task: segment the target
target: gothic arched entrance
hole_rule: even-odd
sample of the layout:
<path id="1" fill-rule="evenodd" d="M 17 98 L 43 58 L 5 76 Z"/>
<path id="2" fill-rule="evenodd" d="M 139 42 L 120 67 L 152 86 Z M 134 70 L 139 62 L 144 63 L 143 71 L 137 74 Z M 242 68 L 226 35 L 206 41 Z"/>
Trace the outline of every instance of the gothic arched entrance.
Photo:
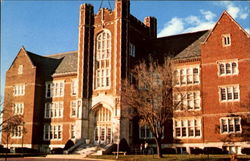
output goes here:
<path id="1" fill-rule="evenodd" d="M 112 114 L 110 110 L 102 106 L 100 108 L 99 107 L 95 113 L 96 123 L 96 125 L 94 133 L 94 139 L 95 143 L 104 144 L 108 144 L 112 142 L 112 127 L 111 118 Z"/>

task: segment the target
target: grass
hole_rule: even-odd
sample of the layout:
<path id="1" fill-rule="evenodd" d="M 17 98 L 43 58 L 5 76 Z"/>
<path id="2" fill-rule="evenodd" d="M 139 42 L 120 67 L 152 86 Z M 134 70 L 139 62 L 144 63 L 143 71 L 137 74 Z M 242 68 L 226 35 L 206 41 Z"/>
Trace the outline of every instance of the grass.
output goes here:
<path id="1" fill-rule="evenodd" d="M 231 155 L 164 155 L 163 154 L 164 158 L 157 158 L 157 155 L 119 155 L 119 159 L 117 159 L 117 160 L 124 161 L 231 161 Z M 103 159 L 112 160 L 116 160 L 115 158 L 115 155 L 104 155 L 100 156 L 89 156 L 90 158 Z M 238 161 L 250 161 L 250 155 L 241 155 L 243 156 L 238 156 Z"/>

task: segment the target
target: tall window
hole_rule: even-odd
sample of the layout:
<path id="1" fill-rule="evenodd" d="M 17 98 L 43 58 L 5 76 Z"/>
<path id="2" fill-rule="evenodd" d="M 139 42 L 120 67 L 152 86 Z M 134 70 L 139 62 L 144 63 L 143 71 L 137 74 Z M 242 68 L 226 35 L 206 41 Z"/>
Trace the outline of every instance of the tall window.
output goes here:
<path id="1" fill-rule="evenodd" d="M 11 133 L 11 137 L 14 138 L 21 138 L 23 134 L 23 127 L 21 126 L 17 126 L 13 128 Z"/>
<path id="2" fill-rule="evenodd" d="M 96 51 L 95 74 L 95 86 L 97 89 L 100 88 L 105 88 L 110 87 L 110 78 L 111 60 L 111 34 L 107 31 L 103 31 L 97 35 L 96 46 Z"/>
<path id="3" fill-rule="evenodd" d="M 152 132 L 151 132 L 149 127 L 147 126 L 143 126 L 139 128 L 139 137 L 142 139 L 148 139 L 153 138 L 153 136 Z"/>
<path id="4" fill-rule="evenodd" d="M 241 118 L 239 117 L 224 117 L 226 118 L 221 118 L 220 121 L 220 127 L 221 133 L 236 133 L 241 132 Z"/>
<path id="5" fill-rule="evenodd" d="M 77 94 L 77 79 L 73 79 L 71 83 L 71 95 L 74 96 Z"/>
<path id="6" fill-rule="evenodd" d="M 187 92 L 175 93 L 174 96 L 174 103 L 176 107 L 175 111 L 176 110 L 199 110 L 200 108 L 200 92 L 198 91 L 189 91 L 191 92 Z"/>
<path id="7" fill-rule="evenodd" d="M 14 116 L 15 115 L 22 115 L 24 111 L 24 104 L 22 103 L 15 103 L 13 109 Z"/>
<path id="8" fill-rule="evenodd" d="M 200 80 L 199 73 L 199 68 L 197 67 L 190 67 L 186 68 L 176 69 L 174 72 L 174 81 L 175 85 L 180 85 L 182 86 L 195 84 L 199 84 Z"/>
<path id="9" fill-rule="evenodd" d="M 174 137 L 178 137 L 183 138 L 188 137 L 186 138 L 193 137 L 201 137 L 201 120 L 199 119 L 177 119 L 179 120 L 174 120 Z"/>
<path id="10" fill-rule="evenodd" d="M 106 108 L 103 107 L 101 108 L 97 111 L 96 116 L 97 122 L 107 122 L 111 121 L 111 114 L 110 110 L 109 110 Z"/>
<path id="11" fill-rule="evenodd" d="M 58 140 L 62 139 L 62 125 L 53 125 L 45 124 L 44 127 L 44 133 L 43 137 L 44 135 L 44 140 L 49 140 L 53 139 L 54 140 Z"/>
<path id="12" fill-rule="evenodd" d="M 77 101 L 71 101 L 71 117 L 76 117 L 77 115 Z"/>
<path id="13" fill-rule="evenodd" d="M 233 85 L 235 86 L 231 86 L 219 87 L 220 96 L 220 100 L 223 101 L 238 101 L 240 99 L 239 94 L 239 85 Z"/>
<path id="14" fill-rule="evenodd" d="M 231 44 L 231 39 L 230 34 L 224 34 L 226 35 L 222 35 L 222 40 L 223 46 L 230 46 Z"/>
<path id="15" fill-rule="evenodd" d="M 75 139 L 76 137 L 76 133 L 75 135 L 76 131 L 76 127 L 75 124 L 71 124 L 70 131 L 70 133 L 71 139 Z"/>
<path id="16" fill-rule="evenodd" d="M 54 97 L 60 97 L 64 96 L 64 81 L 58 81 L 54 82 L 46 82 L 46 96 L 47 98 Z"/>
<path id="17" fill-rule="evenodd" d="M 130 43 L 129 46 L 129 55 L 133 57 L 135 57 L 135 51 L 136 49 L 134 44 Z"/>
<path id="18" fill-rule="evenodd" d="M 21 96 L 25 95 L 25 84 L 17 84 L 19 85 L 14 85 L 14 90 L 13 88 L 14 92 L 14 96 Z"/>
<path id="19" fill-rule="evenodd" d="M 45 113 L 44 117 L 47 118 L 62 118 L 63 116 L 63 102 L 54 102 L 52 103 L 46 103 L 45 106 Z"/>
<path id="20" fill-rule="evenodd" d="M 237 61 L 233 61 L 231 62 L 219 62 L 219 75 L 222 76 L 229 75 L 233 75 L 238 74 L 238 65 Z"/>

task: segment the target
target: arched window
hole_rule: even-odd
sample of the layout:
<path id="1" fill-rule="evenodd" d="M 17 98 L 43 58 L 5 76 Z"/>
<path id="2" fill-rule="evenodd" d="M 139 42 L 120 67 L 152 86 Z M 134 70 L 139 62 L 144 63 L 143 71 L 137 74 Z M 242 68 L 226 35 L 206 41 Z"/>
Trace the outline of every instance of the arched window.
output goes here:
<path id="1" fill-rule="evenodd" d="M 96 118 L 97 122 L 110 122 L 111 120 L 111 111 L 106 108 L 103 107 L 99 109 L 96 113 Z"/>
<path id="2" fill-rule="evenodd" d="M 110 81 L 111 57 L 111 34 L 107 31 L 103 31 L 97 35 L 96 41 L 96 45 L 95 70 L 95 88 L 105 88 L 110 87 Z"/>

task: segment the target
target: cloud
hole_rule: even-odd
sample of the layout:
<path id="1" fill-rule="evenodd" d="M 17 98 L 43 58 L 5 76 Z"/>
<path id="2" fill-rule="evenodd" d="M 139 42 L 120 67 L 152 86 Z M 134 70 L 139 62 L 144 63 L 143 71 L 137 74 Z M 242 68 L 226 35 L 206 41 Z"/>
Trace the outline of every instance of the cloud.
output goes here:
<path id="1" fill-rule="evenodd" d="M 240 6 L 238 6 L 234 3 L 230 1 L 222 1 L 217 3 L 219 4 L 217 5 L 225 7 L 228 13 L 235 19 L 239 18 L 240 19 L 246 19 L 249 15 L 249 9 L 246 7 L 244 8 Z"/>
<path id="2" fill-rule="evenodd" d="M 199 16 L 195 16 L 191 15 L 183 18 L 175 17 L 173 18 L 165 24 L 163 29 L 159 31 L 158 37 L 160 37 L 178 34 L 188 32 L 192 32 L 196 31 L 205 30 L 213 28 L 213 27 L 215 23 L 214 18 L 217 16 L 212 12 L 210 11 L 200 10 L 201 15 Z"/>
<path id="3" fill-rule="evenodd" d="M 165 24 L 163 29 L 159 32 L 158 37 L 160 37 L 176 34 L 181 32 L 185 29 L 184 28 L 183 20 L 180 18 L 175 17 L 173 18 L 168 22 Z"/>
<path id="4" fill-rule="evenodd" d="M 213 12 L 210 11 L 200 10 L 201 14 L 203 14 L 206 20 L 210 21 L 214 19 L 216 16 Z"/>

